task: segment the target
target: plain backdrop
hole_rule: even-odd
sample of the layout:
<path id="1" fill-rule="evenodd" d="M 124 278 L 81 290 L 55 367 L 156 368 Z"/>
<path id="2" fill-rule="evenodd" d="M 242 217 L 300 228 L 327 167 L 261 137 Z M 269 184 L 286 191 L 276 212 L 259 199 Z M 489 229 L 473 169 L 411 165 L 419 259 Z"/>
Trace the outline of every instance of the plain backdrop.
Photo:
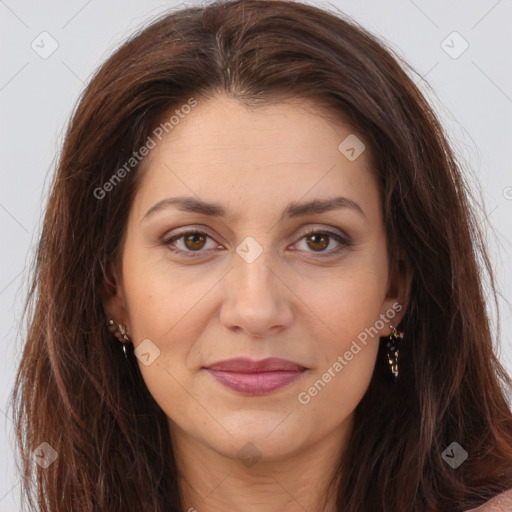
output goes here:
<path id="1" fill-rule="evenodd" d="M 27 286 L 29 260 L 40 228 L 49 181 L 71 111 L 91 74 L 120 43 L 141 24 L 169 8 L 203 4 L 192 0 L 185 3 L 157 0 L 82 0 L 56 1 L 0 0 L 0 144 L 1 180 L 0 195 L 1 257 L 0 292 L 0 313 L 2 332 L 0 367 L 0 512 L 17 512 L 21 510 L 19 476 L 15 468 L 13 423 L 8 401 L 21 351 L 20 317 Z M 512 372 L 512 352 L 510 332 L 512 325 L 510 302 L 512 283 L 510 259 L 512 236 L 512 174 L 509 154 L 512 143 L 512 41 L 511 36 L 512 0 L 333 0 L 309 2 L 332 10 L 339 9 L 382 38 L 415 69 L 414 78 L 434 105 L 458 154 L 465 160 L 469 180 L 482 196 L 483 207 L 481 218 L 485 225 L 500 293 L 500 338 L 496 337 L 500 361 Z"/>

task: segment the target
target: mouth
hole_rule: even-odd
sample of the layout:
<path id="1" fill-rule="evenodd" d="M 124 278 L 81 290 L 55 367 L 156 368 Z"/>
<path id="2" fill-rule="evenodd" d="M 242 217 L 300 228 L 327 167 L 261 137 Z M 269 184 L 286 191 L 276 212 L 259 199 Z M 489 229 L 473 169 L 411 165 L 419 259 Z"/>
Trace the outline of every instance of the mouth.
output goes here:
<path id="1" fill-rule="evenodd" d="M 218 362 L 203 368 L 221 384 L 226 387 L 237 392 L 250 395 L 259 395 L 269 393 L 285 387 L 301 377 L 307 368 L 297 363 L 283 359 L 277 358 L 269 358 L 259 361 L 255 361 L 244 358 L 238 358 Z"/>

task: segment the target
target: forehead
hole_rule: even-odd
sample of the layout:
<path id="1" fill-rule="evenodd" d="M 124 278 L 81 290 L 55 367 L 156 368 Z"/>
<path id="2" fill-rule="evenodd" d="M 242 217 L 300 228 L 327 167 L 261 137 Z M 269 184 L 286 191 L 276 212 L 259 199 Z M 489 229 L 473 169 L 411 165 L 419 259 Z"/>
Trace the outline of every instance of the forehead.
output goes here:
<path id="1" fill-rule="evenodd" d="M 293 100 L 267 105 L 258 108 L 248 107 L 236 100 L 221 96 L 205 101 L 200 101 L 188 114 L 180 116 L 179 122 L 157 142 L 144 163 L 143 174 L 134 205 L 140 217 L 155 202 L 170 196 L 185 195 L 226 204 L 233 219 L 255 211 L 258 206 L 266 211 L 299 199 L 307 200 L 343 195 L 358 202 L 379 201 L 379 195 L 375 179 L 370 169 L 370 156 L 368 147 L 353 161 L 343 153 L 345 140 L 363 143 L 350 126 L 323 114 L 324 110 L 309 101 Z"/>

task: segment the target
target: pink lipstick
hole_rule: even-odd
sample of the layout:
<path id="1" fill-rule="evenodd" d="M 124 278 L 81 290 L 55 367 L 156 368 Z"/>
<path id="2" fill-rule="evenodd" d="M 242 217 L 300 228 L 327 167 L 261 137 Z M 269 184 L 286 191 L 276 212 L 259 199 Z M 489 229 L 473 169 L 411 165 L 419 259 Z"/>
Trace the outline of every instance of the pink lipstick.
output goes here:
<path id="1" fill-rule="evenodd" d="M 206 367 L 209 373 L 219 382 L 232 390 L 251 395 L 258 395 L 272 392 L 282 388 L 299 378 L 308 369 L 301 365 L 290 361 L 278 358 L 269 358 L 259 361 L 255 361 L 245 358 L 236 358 L 215 363 Z"/>

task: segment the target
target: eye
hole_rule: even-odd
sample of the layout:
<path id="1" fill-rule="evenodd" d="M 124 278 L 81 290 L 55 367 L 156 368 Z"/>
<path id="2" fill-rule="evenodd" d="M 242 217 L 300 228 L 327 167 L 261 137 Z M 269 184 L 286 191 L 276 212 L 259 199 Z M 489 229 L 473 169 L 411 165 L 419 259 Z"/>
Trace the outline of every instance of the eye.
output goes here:
<path id="1" fill-rule="evenodd" d="M 200 256 L 203 251 L 202 249 L 207 245 L 206 243 L 208 239 L 212 240 L 212 246 L 208 250 L 213 249 L 218 246 L 207 233 L 197 230 L 192 230 L 167 238 L 163 243 L 169 246 L 169 250 L 174 253 L 178 253 L 187 257 L 193 257 Z M 182 248 L 174 246 L 176 241 L 182 244 Z"/>
<path id="2" fill-rule="evenodd" d="M 312 229 L 302 236 L 299 242 L 303 241 L 304 239 L 306 248 L 313 249 L 309 250 L 305 249 L 306 252 L 318 253 L 318 256 L 323 257 L 329 257 L 338 254 L 353 243 L 347 235 L 342 235 L 339 233 L 328 230 L 324 230 Z M 338 246 L 330 250 L 326 251 L 326 249 L 330 246 L 333 239 L 338 243 Z M 300 244 L 297 242 L 296 247 Z"/>

